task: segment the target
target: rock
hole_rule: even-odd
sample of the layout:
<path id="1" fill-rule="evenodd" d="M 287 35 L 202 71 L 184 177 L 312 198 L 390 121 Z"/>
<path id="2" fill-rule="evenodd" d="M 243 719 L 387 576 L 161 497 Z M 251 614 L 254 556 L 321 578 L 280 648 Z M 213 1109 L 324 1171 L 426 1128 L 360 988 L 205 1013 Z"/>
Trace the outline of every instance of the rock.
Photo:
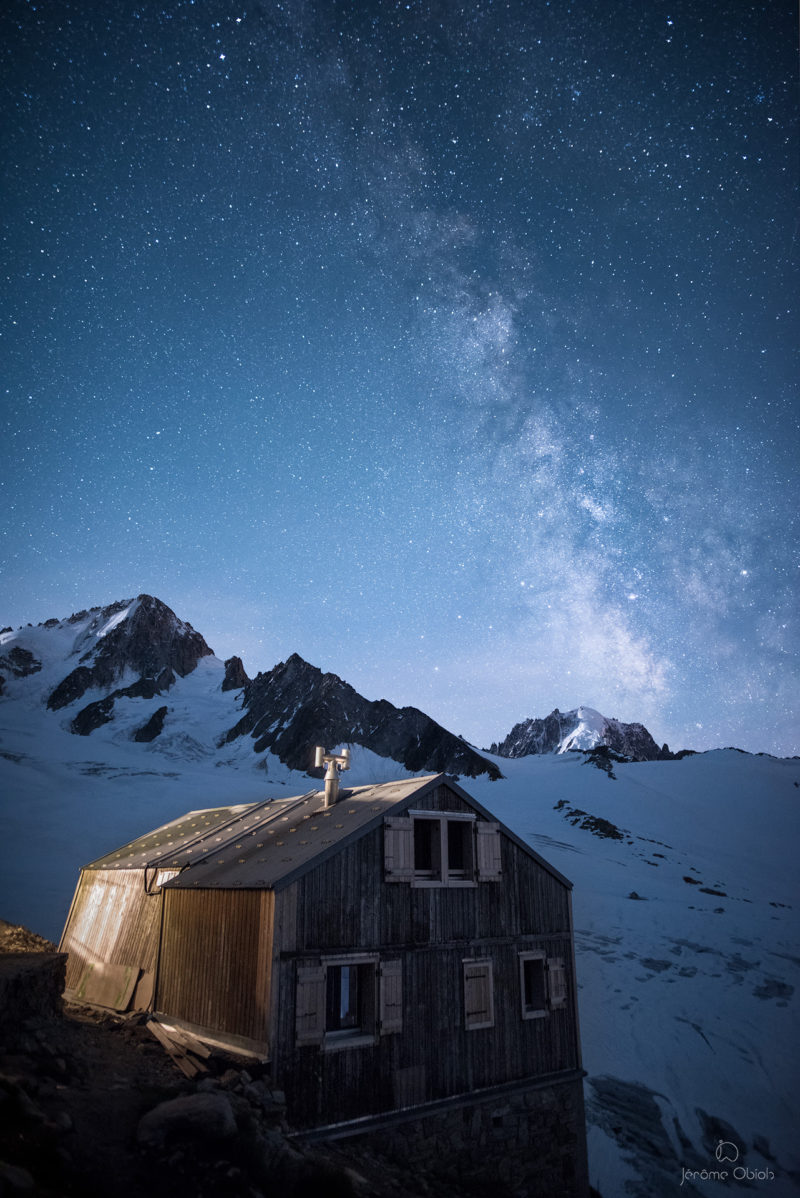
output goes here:
<path id="1" fill-rule="evenodd" d="M 560 752 L 570 748 L 589 748 L 585 743 L 571 743 L 571 736 L 581 727 L 583 718 L 588 709 L 579 708 L 563 713 L 556 709 L 543 719 L 530 718 L 516 725 L 502 742 L 491 744 L 490 751 L 499 756 L 513 758 L 536 754 Z M 592 747 L 602 745 L 627 758 L 637 761 L 661 759 L 662 753 L 646 728 L 637 722 L 628 724 L 590 712 L 592 716 L 602 720 L 602 733 Z"/>
<path id="2" fill-rule="evenodd" d="M 244 669 L 242 660 L 237 656 L 233 656 L 225 661 L 225 676 L 221 687 L 222 691 L 235 690 L 243 689 L 251 682 Z"/>
<path id="3" fill-rule="evenodd" d="M 61 1016 L 67 956 L 59 953 L 23 953 L 0 954 L 0 1024 L 3 1028 L 5 1041 L 9 1043 L 9 1033 L 16 1029 L 20 1031 L 24 1023 L 32 1018 L 55 1019 Z"/>
<path id="4" fill-rule="evenodd" d="M 33 1177 L 26 1169 L 0 1161 L 0 1192 L 5 1194 L 7 1188 L 10 1193 L 32 1191 L 36 1188 Z"/>
<path id="5" fill-rule="evenodd" d="M 313 766 L 315 745 L 360 744 L 378 754 L 403 764 L 409 771 L 426 770 L 474 777 L 485 774 L 494 779 L 503 776 L 497 766 L 480 755 L 475 749 L 414 707 L 397 708 L 386 700 L 370 701 L 333 673 L 323 673 L 295 653 L 266 673 L 260 673 L 244 689 L 244 715 L 222 740 L 223 745 L 247 734 L 252 737 L 256 754 L 268 749 L 291 768 L 322 776 Z"/>
<path id="6" fill-rule="evenodd" d="M 14 645 L 6 655 L 0 657 L 0 668 L 8 670 L 17 678 L 23 678 L 39 672 L 42 668 L 42 664 L 28 649 Z"/>
<path id="7" fill-rule="evenodd" d="M 137 1141 L 145 1147 L 162 1148 L 167 1142 L 184 1141 L 217 1141 L 229 1139 L 236 1134 L 236 1122 L 232 1106 L 226 1095 L 217 1093 L 196 1093 L 161 1103 L 142 1117 L 137 1127 Z"/>
<path id="8" fill-rule="evenodd" d="M 147 722 L 136 730 L 133 735 L 133 741 L 141 743 L 148 743 L 153 741 L 159 736 L 163 729 L 164 723 L 168 710 L 167 706 L 162 706 L 153 714 Z"/>
<path id="9" fill-rule="evenodd" d="M 183 677 L 192 672 L 201 658 L 213 653 L 199 633 L 182 621 L 161 601 L 144 593 L 135 601 L 128 600 L 99 609 L 85 637 L 86 649 L 77 667 L 58 684 L 49 696 L 47 705 L 50 710 L 58 710 L 77 700 L 90 689 L 107 689 L 120 679 L 127 668 L 137 674 L 139 681 L 117 693 L 135 697 L 150 697 L 169 687 L 178 675 Z M 129 613 L 107 632 L 102 631 L 114 615 L 119 615 L 130 607 Z M 95 713 L 86 719 L 98 718 Z"/>

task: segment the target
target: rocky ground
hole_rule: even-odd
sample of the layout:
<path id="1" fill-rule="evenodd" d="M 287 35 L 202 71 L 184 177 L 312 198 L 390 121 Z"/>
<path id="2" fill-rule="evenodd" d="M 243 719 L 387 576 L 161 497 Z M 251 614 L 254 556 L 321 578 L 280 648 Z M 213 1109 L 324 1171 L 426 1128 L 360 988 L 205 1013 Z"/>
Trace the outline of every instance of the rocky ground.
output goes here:
<path id="1" fill-rule="evenodd" d="M 32 1195 L 36 1198 L 288 1198 L 448 1198 L 488 1192 L 459 1179 L 415 1174 L 412 1165 L 390 1162 L 362 1150 L 307 1150 L 292 1140 L 279 1095 L 272 1091 L 262 1067 L 228 1057 L 212 1056 L 202 1078 L 186 1079 L 148 1029 L 145 1015 L 122 1016 L 75 1004 L 60 1009 L 59 988 L 27 979 L 59 975 L 61 958 L 54 956 L 55 946 L 25 929 L 0 922 L 0 1196 Z M 30 1002 L 23 990 L 20 1004 L 20 985 L 30 986 Z M 493 1198 L 503 1198 L 496 1185 L 492 1187 Z"/>

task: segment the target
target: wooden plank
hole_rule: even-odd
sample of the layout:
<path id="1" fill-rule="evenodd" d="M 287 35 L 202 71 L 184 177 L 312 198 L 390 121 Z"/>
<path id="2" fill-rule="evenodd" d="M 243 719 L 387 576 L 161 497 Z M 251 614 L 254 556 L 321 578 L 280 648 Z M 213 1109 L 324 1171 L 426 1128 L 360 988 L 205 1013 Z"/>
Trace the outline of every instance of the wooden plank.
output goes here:
<path id="1" fill-rule="evenodd" d="M 201 1072 L 207 1072 L 206 1066 L 199 1061 L 191 1059 L 184 1047 L 179 1043 L 155 1020 L 151 1020 L 146 1024 L 153 1036 L 160 1042 L 176 1065 L 187 1077 L 192 1078 Z"/>
<path id="2" fill-rule="evenodd" d="M 119 1011 L 125 1011 L 129 1004 L 141 971 L 137 965 L 114 965 L 100 962 L 86 966 L 77 987 L 76 996 L 78 1000 Z"/>
<path id="3" fill-rule="evenodd" d="M 161 1028 L 166 1031 L 170 1039 L 193 1054 L 206 1060 L 212 1056 L 211 1051 L 200 1039 L 185 1029 L 176 1027 L 168 1024 L 160 1023 Z"/>

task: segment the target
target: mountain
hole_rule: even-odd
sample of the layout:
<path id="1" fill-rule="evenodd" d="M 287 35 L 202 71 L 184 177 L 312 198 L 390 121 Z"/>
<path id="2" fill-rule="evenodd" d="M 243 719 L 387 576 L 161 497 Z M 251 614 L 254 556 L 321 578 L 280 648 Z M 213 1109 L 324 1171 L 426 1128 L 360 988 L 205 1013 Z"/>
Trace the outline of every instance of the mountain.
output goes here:
<path id="1" fill-rule="evenodd" d="M 226 744 L 248 733 L 255 741 L 254 748 L 257 753 L 269 749 L 292 769 L 310 769 L 315 745 L 359 744 L 413 772 L 428 770 L 474 776 L 485 773 L 494 780 L 501 776 L 498 766 L 479 755 L 473 748 L 414 707 L 396 708 L 386 700 L 368 701 L 335 674 L 322 672 L 295 654 L 266 673 L 261 673 L 243 689 L 244 715 L 226 735 Z"/>
<path id="2" fill-rule="evenodd" d="M 590 707 L 582 706 L 563 714 L 557 708 L 543 719 L 528 719 L 515 725 L 502 742 L 492 744 L 489 752 L 501 757 L 514 758 L 546 753 L 563 753 L 572 750 L 591 750 L 604 746 L 633 761 L 650 761 L 672 759 L 667 745 L 660 749 L 646 728 L 638 723 L 626 723 L 605 717 Z"/>
<path id="3" fill-rule="evenodd" d="M 70 733 L 87 738 L 107 726 L 107 733 L 181 757 L 181 744 L 191 757 L 215 755 L 236 741 L 249 745 L 263 765 L 266 753 L 293 771 L 312 769 L 314 746 L 360 745 L 411 770 L 500 778 L 500 768 L 415 707 L 397 708 L 386 700 L 368 701 L 334 674 L 325 674 L 296 654 L 250 681 L 238 656 L 221 663 L 201 635 L 156 597 L 145 595 L 73 614 L 69 619 L 0 632 L 0 696 L 29 708 L 34 696 Z M 42 720 L 38 708 L 28 714 L 32 724 Z M 177 685 L 192 676 L 191 688 Z"/>
<path id="4" fill-rule="evenodd" d="M 797 843 L 800 761 L 721 750 L 672 759 L 614 762 L 614 781 L 593 767 L 590 753 L 555 750 L 586 746 L 612 722 L 584 708 L 574 722 L 562 712 L 548 751 L 480 756 L 491 769 L 464 781 L 465 788 L 572 881 L 591 1182 L 603 1196 L 729 1193 L 738 1166 L 743 1185 L 776 1198 L 800 1193 L 794 1048 L 800 1041 L 800 956 L 797 949 Z M 349 783 L 356 785 L 406 777 L 412 771 L 380 749 L 403 752 L 402 736 L 390 742 L 393 723 L 341 681 L 294 657 L 250 682 L 237 659 L 224 663 L 192 639 L 198 635 L 166 608 L 151 613 L 160 649 L 150 661 L 135 652 L 105 655 L 103 640 L 131 620 L 110 645 L 122 645 L 137 615 L 127 603 L 0 634 L 4 694 L 0 698 L 0 917 L 58 939 L 82 864 L 190 810 L 301 794 L 309 789 L 309 777 L 280 759 L 300 751 L 302 719 L 330 719 L 331 744 L 343 725 L 354 734 Z M 114 657 L 116 675 L 56 710 L 47 706 L 51 695 L 73 671 Z M 149 679 L 164 687 L 150 698 L 117 693 L 108 720 L 82 736 L 71 725 L 88 705 Z M 740 1154 L 725 1185 L 698 1176 L 723 1167 L 715 1156 L 721 1140 Z M 413 708 L 397 712 L 397 726 L 416 728 Z M 195 653 L 194 669 L 180 673 Z M 416 732 L 404 743 L 416 750 Z"/>

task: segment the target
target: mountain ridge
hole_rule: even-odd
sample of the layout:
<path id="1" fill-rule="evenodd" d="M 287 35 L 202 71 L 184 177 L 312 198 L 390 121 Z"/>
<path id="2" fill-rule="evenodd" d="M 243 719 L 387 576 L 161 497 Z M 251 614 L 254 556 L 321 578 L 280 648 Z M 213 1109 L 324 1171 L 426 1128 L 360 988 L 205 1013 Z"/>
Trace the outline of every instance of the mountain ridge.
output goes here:
<path id="1" fill-rule="evenodd" d="M 181 737 L 193 753 L 211 753 L 250 735 L 254 754 L 262 760 L 268 751 L 289 768 L 312 773 L 314 745 L 358 744 L 412 772 L 427 771 L 500 778 L 500 767 L 416 707 L 397 708 L 387 700 L 368 701 L 335 674 L 325 673 L 295 654 L 251 681 L 237 656 L 220 663 L 203 637 L 158 598 L 142 593 L 136 598 L 78 612 L 64 619 L 0 632 L 0 697 L 7 701 L 33 675 L 42 673 L 44 657 L 48 667 L 36 683 L 47 711 L 68 716 L 67 731 L 86 738 L 107 725 L 132 741 L 158 748 L 181 739 L 174 702 L 162 702 L 174 695 L 175 682 L 193 675 L 202 659 L 211 659 L 224 674 L 211 696 L 219 720 L 227 722 L 223 733 L 204 743 L 192 734 Z M 135 725 L 122 732 L 121 713 Z M 130 708 L 130 700 L 143 701 L 140 708 Z M 146 704 L 161 699 L 157 708 Z"/>
<path id="2" fill-rule="evenodd" d="M 674 760 L 678 755 L 672 754 L 665 743 L 660 749 L 649 731 L 640 723 L 625 723 L 615 718 L 606 717 L 592 708 L 583 705 L 563 714 L 557 707 L 543 719 L 529 718 L 516 724 L 502 742 L 493 743 L 488 751 L 496 756 L 514 758 L 543 753 L 562 753 L 575 750 L 590 751 L 603 746 L 633 761 Z"/>

